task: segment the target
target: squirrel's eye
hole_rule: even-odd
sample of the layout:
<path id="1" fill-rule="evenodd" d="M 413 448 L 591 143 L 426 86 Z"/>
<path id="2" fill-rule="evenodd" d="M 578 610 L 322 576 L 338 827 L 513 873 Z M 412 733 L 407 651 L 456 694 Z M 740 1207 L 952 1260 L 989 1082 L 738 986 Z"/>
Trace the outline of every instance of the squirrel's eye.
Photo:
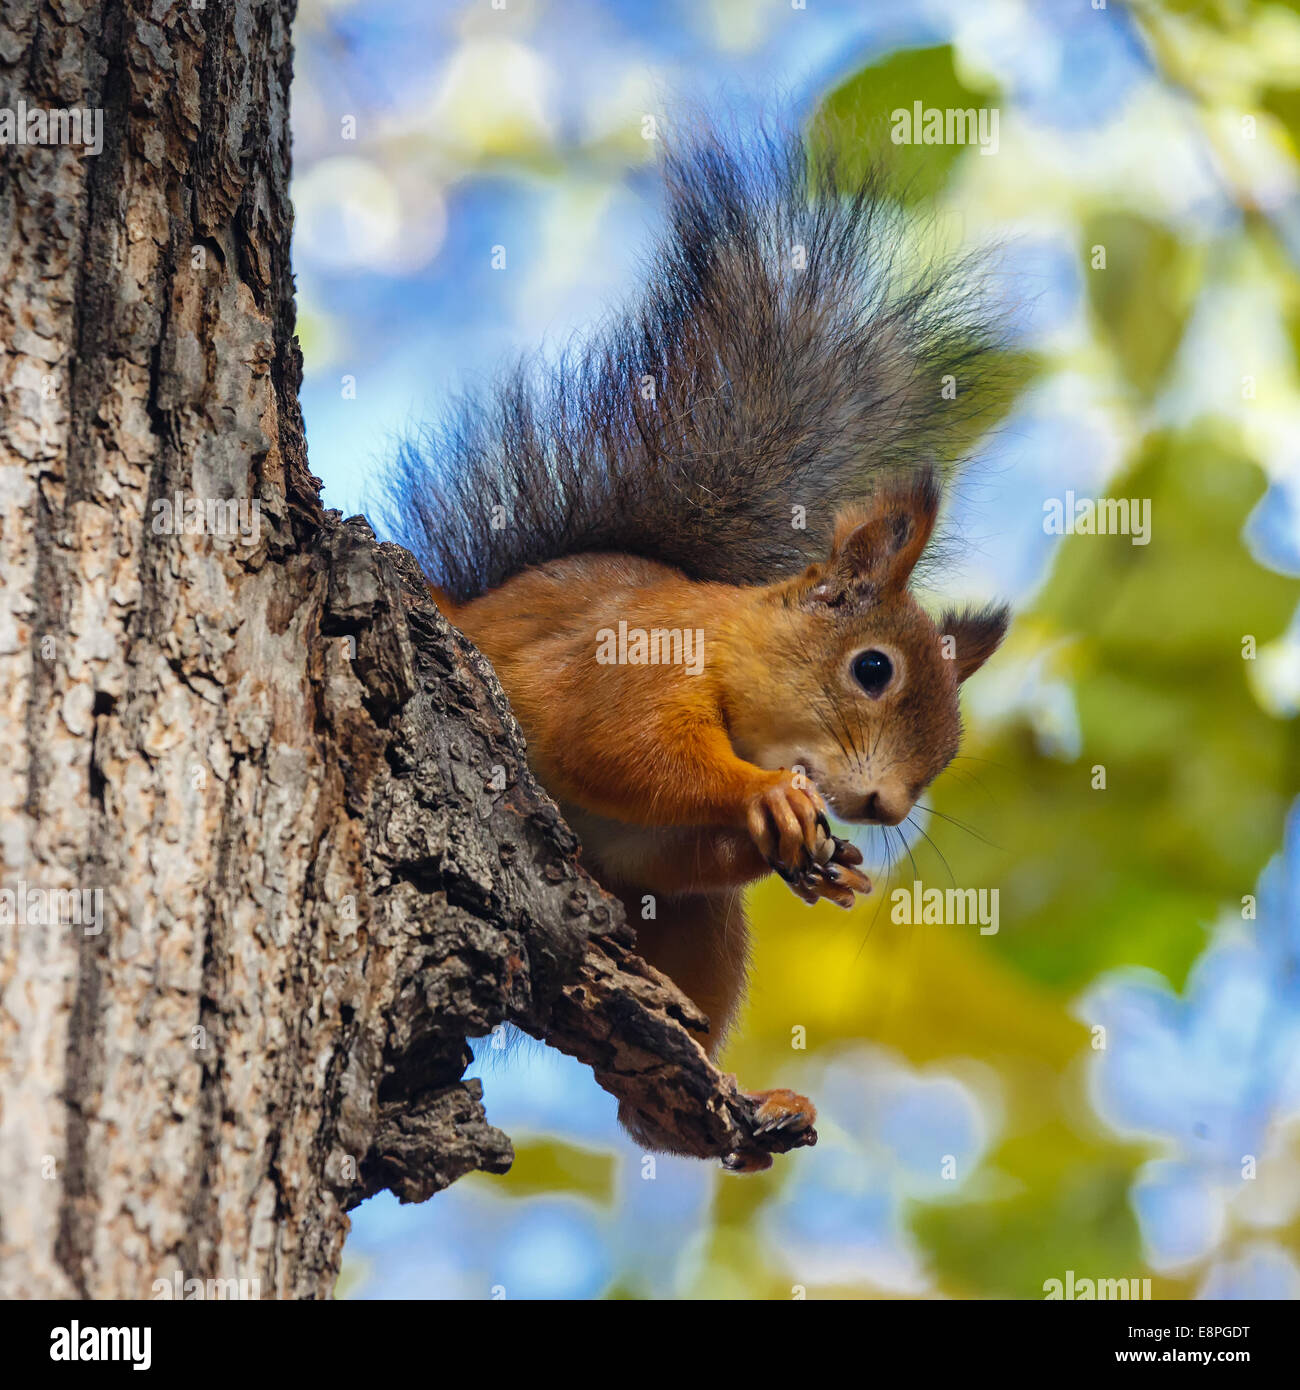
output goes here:
<path id="1" fill-rule="evenodd" d="M 883 652 L 873 648 L 860 654 L 854 659 L 852 670 L 854 678 L 868 695 L 879 696 L 884 690 L 892 677 L 894 668 L 890 658 Z"/>

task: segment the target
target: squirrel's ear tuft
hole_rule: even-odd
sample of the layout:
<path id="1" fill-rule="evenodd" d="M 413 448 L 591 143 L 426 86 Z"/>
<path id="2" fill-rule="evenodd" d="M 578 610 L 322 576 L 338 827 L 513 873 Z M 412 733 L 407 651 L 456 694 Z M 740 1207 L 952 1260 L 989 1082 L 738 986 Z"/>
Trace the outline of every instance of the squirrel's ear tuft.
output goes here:
<path id="1" fill-rule="evenodd" d="M 990 605 L 978 610 L 968 609 L 962 612 L 951 610 L 944 613 L 939 626 L 946 650 L 950 652 L 957 665 L 958 681 L 964 681 L 984 664 L 998 648 L 1006 634 L 1010 620 L 1010 610 L 1004 605 Z"/>
<path id="2" fill-rule="evenodd" d="M 837 517 L 830 569 L 845 585 L 870 586 L 883 590 L 896 590 L 904 587 L 932 534 L 940 503 L 940 486 L 937 472 L 930 468 L 892 481 L 865 502 L 842 513 Z"/>

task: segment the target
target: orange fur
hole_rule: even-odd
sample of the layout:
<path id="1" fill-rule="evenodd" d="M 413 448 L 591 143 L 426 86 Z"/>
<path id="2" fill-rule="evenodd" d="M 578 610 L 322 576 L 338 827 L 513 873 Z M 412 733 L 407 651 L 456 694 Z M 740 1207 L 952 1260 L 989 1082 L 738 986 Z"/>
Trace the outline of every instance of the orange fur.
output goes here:
<path id="1" fill-rule="evenodd" d="M 525 569 L 483 596 L 461 604 L 435 590 L 439 606 L 491 660 L 527 737 L 530 763 L 582 840 L 585 861 L 595 877 L 624 900 L 645 957 L 668 974 L 711 1018 L 706 1048 L 716 1055 L 743 997 L 749 951 L 738 890 L 775 867 L 806 902 L 825 896 L 845 906 L 871 885 L 855 868 L 861 857 L 841 846 L 827 865 L 821 812 L 827 804 L 839 817 L 897 823 L 956 752 L 959 730 L 957 684 L 996 647 L 1006 620 L 1001 614 L 944 619 L 957 652 L 943 652 L 940 631 L 907 590 L 907 579 L 932 529 L 938 492 L 924 481 L 883 494 L 842 517 L 829 558 L 796 578 L 758 587 L 695 581 L 664 564 L 623 554 L 576 554 Z M 698 675 L 682 664 L 601 664 L 601 633 L 616 632 L 621 621 L 630 630 L 691 630 L 704 636 Z M 888 689 L 873 697 L 854 681 L 854 660 L 865 648 L 888 652 L 895 671 Z"/>

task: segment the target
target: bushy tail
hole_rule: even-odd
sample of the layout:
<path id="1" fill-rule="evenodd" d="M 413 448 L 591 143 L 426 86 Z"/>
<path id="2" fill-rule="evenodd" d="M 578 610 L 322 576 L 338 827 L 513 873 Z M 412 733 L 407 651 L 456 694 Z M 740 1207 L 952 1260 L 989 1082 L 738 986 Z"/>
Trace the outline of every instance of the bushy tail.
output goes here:
<path id="1" fill-rule="evenodd" d="M 903 213 L 876 172 L 846 182 L 797 135 L 763 136 L 741 143 L 708 131 L 663 161 L 670 224 L 652 253 L 643 298 L 554 362 L 525 361 L 488 391 L 463 397 L 450 417 L 404 448 L 388 481 L 386 519 L 396 539 L 416 553 L 430 577 L 462 601 L 486 591 L 527 565 L 579 551 L 625 551 L 666 562 L 697 578 L 739 583 L 769 582 L 823 557 L 837 507 L 870 491 L 884 469 L 949 463 L 970 436 L 970 416 L 991 404 L 987 367 L 995 337 L 978 270 L 966 261 L 928 262 L 917 253 Z"/>

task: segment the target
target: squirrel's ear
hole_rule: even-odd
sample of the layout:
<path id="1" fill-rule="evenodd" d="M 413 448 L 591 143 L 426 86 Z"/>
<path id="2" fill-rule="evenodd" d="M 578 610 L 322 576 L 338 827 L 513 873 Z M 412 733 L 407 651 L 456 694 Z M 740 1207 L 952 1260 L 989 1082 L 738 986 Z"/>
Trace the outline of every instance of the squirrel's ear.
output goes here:
<path id="1" fill-rule="evenodd" d="M 930 468 L 884 487 L 863 505 L 841 513 L 837 519 L 831 558 L 831 570 L 846 584 L 868 584 L 881 589 L 899 589 L 905 585 L 931 536 L 941 500 L 938 474 Z"/>
<path id="2" fill-rule="evenodd" d="M 968 609 L 963 612 L 952 610 L 945 612 L 940 623 L 940 632 L 945 651 L 956 663 L 959 682 L 964 681 L 984 664 L 998 648 L 1006 634 L 1010 619 L 1010 611 L 1005 605 L 991 605 L 977 610 Z"/>

